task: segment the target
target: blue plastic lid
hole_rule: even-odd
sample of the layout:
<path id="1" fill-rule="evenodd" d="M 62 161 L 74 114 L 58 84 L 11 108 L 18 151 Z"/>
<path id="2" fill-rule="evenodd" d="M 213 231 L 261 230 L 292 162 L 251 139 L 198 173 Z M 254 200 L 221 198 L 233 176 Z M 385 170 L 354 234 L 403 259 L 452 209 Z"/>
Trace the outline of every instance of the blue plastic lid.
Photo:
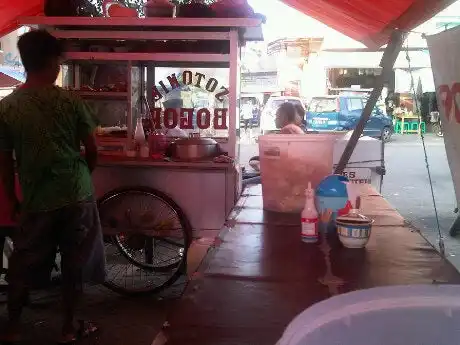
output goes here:
<path id="1" fill-rule="evenodd" d="M 347 177 L 340 175 L 331 175 L 323 179 L 317 187 L 316 190 L 316 196 L 325 197 L 348 197 L 346 186 L 344 182 L 348 182 L 349 181 Z"/>

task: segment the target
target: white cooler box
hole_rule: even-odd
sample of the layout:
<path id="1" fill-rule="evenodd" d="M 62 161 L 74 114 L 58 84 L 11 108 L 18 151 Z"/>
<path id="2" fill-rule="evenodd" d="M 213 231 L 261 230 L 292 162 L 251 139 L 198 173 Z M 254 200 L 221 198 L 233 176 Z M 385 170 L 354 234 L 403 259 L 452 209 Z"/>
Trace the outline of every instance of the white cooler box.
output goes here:
<path id="1" fill-rule="evenodd" d="M 344 175 L 352 182 L 361 184 L 368 183 L 378 190 L 380 190 L 381 178 L 380 172 L 383 165 L 381 161 L 382 159 L 382 143 L 380 140 L 369 137 L 361 137 L 350 159 L 344 172 Z M 347 145 L 349 134 L 344 137 L 337 140 L 334 147 L 333 160 L 334 170 L 338 163 Z"/>

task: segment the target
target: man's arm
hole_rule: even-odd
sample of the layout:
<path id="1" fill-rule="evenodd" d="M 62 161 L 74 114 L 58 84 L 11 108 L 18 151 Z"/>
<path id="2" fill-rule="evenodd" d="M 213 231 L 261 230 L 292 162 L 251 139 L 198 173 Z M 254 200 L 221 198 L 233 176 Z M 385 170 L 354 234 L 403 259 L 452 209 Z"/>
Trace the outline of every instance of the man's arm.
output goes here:
<path id="1" fill-rule="evenodd" d="M 95 136 L 96 124 L 96 118 L 92 113 L 89 108 L 83 101 L 77 100 L 76 107 L 76 111 L 78 119 L 78 136 L 80 140 L 83 144 L 85 148 L 85 158 L 90 172 L 93 172 L 97 165 L 97 160 L 98 156 L 97 147 Z"/>
<path id="2" fill-rule="evenodd" d="M 15 175 L 14 162 L 13 158 L 12 151 L 2 150 L 0 152 L 0 171 L 1 181 L 4 187 L 5 192 L 7 197 L 10 202 L 15 203 L 17 202 L 17 199 L 15 191 Z"/>
<path id="3" fill-rule="evenodd" d="M 18 200 L 15 191 L 15 174 L 13 154 L 13 144 L 9 133 L 6 124 L 0 120 L 0 178 L 4 188 L 6 195 L 12 206 L 16 206 L 18 204 Z"/>
<path id="4" fill-rule="evenodd" d="M 93 172 L 97 165 L 97 160 L 98 156 L 97 147 L 96 141 L 94 133 L 89 134 L 87 137 L 82 139 L 82 142 L 85 148 L 85 159 L 89 168 L 90 172 Z"/>

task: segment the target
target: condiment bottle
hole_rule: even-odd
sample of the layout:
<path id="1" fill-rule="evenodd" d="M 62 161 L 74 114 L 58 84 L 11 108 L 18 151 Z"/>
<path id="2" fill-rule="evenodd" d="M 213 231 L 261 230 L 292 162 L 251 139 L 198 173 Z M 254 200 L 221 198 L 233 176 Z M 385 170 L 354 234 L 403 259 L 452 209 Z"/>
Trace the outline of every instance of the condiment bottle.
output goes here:
<path id="1" fill-rule="evenodd" d="M 311 186 L 311 182 L 308 182 L 308 187 L 305 191 L 306 199 L 305 206 L 301 214 L 301 237 L 303 242 L 310 243 L 317 243 L 319 236 L 318 234 L 319 216 L 315 206 L 314 199 L 314 191 Z"/>
<path id="2" fill-rule="evenodd" d="M 143 158 L 149 158 L 150 156 L 150 150 L 149 146 L 147 142 L 144 142 L 140 148 L 140 156 Z"/>
<path id="3" fill-rule="evenodd" d="M 146 141 L 144 129 L 143 130 L 142 118 L 138 117 L 134 135 L 134 140 L 136 147 L 137 150 L 140 150 L 140 146 L 141 148 L 145 143 Z"/>

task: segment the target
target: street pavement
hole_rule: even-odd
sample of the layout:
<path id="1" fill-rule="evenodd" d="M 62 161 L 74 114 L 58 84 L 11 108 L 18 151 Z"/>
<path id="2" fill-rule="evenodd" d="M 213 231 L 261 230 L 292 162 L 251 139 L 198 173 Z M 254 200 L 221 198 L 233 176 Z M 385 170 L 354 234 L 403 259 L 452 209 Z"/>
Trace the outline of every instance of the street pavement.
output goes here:
<path id="1" fill-rule="evenodd" d="M 413 135 L 395 135 L 385 147 L 385 162 L 387 173 L 383 181 L 382 194 L 400 213 L 403 217 L 421 231 L 422 235 L 431 243 L 437 247 L 438 241 L 438 230 L 431 193 L 423 148 L 420 137 Z M 454 189 L 445 151 L 443 139 L 427 132 L 425 140 L 428 162 L 432 179 L 441 232 L 444 238 L 447 258 L 460 270 L 460 239 L 454 239 L 449 236 L 449 229 L 455 217 L 454 210 L 456 206 Z M 244 134 L 240 150 L 240 162 L 246 166 L 249 158 L 258 154 L 258 147 L 253 137 Z"/>

